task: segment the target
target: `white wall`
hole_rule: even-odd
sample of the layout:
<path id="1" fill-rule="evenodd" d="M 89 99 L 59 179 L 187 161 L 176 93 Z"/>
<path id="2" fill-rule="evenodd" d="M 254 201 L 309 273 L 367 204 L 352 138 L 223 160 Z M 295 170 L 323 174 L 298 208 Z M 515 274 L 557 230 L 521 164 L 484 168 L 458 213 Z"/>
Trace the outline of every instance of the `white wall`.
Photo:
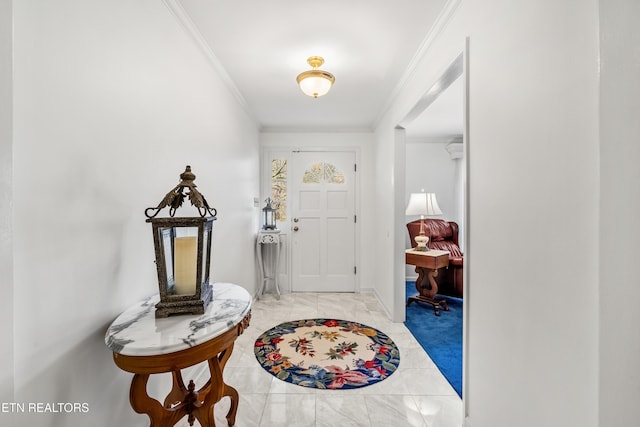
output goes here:
<path id="1" fill-rule="evenodd" d="M 358 285 L 361 291 L 371 291 L 375 282 L 373 260 L 376 249 L 373 244 L 372 236 L 374 225 L 374 186 L 373 149 L 373 134 L 369 132 L 261 132 L 260 137 L 260 142 L 262 149 L 276 149 L 285 151 L 296 149 L 341 149 L 350 148 L 356 150 L 358 154 L 357 189 L 357 199 L 359 200 L 358 223 L 360 237 L 357 246 Z M 286 223 L 279 227 L 286 234 L 290 224 Z M 267 186 L 263 188 L 262 201 L 267 197 L 268 182 Z"/>
<path id="2" fill-rule="evenodd" d="M 259 154 L 258 129 L 163 2 L 149 0 L 98 2 L 66 0 L 47 2 L 26 0 L 14 3 L 14 94 L 13 197 L 15 221 L 14 312 L 15 401 L 22 402 L 88 402 L 89 414 L 25 414 L 18 417 L 21 424 L 35 426 L 119 425 L 148 426 L 148 417 L 135 414 L 129 406 L 128 391 L 131 375 L 118 370 L 102 340 L 107 326 L 125 308 L 157 289 L 150 226 L 145 223 L 144 209 L 157 203 L 176 184 L 185 165 L 192 165 L 199 189 L 218 212 L 212 252 L 212 280 L 235 282 L 253 292 L 256 274 L 252 260 L 257 217 L 252 198 L 259 194 Z"/>
<path id="3" fill-rule="evenodd" d="M 0 299 L 0 323 L 3 329 L 2 336 L 5 343 L 0 348 L 0 402 L 14 402 L 14 395 L 13 366 L 14 362 L 12 346 L 6 344 L 13 341 L 13 266 L 12 240 L 13 234 L 12 201 L 12 101 L 12 56 L 11 52 L 12 36 L 11 16 L 12 4 L 11 0 L 0 0 L 0 276 L 0 291 L 2 295 Z"/>
<path id="4" fill-rule="evenodd" d="M 600 237 L 600 351 L 599 372 L 600 404 L 599 425 L 603 427 L 620 427 L 638 424 L 637 406 L 640 401 L 640 335 L 637 328 L 640 323 L 640 291 L 637 267 L 640 250 L 640 227 L 637 222 L 640 209 L 640 192 L 637 187 L 640 180 L 640 102 L 640 84 L 637 79 L 640 74 L 640 31 L 636 20 L 640 13 L 640 4 L 635 0 L 600 1 L 601 84 L 600 89 L 600 166 L 601 170 Z"/>
<path id="5" fill-rule="evenodd" d="M 377 167 L 399 167 L 397 142 L 391 131 L 463 48 L 465 36 L 470 36 L 469 145 L 470 218 L 465 267 L 470 270 L 465 294 L 469 307 L 465 398 L 472 427 L 597 425 L 598 413 L 598 308 L 598 18 L 596 2 L 568 1 L 558 3 L 550 0 L 521 2 L 487 1 L 462 1 L 456 14 L 421 59 L 416 70 L 376 130 Z M 405 262 L 392 254 L 380 253 L 378 273 L 387 289 L 402 280 L 396 264 Z M 395 239 L 388 234 L 397 231 L 397 210 L 380 209 L 378 241 L 389 244 Z M 391 202 L 393 191 L 405 191 L 392 175 L 378 175 L 377 189 L 388 194 L 381 205 Z"/>
<path id="6" fill-rule="evenodd" d="M 405 202 L 406 184 L 405 174 L 406 152 L 405 131 L 401 128 L 396 128 L 395 122 L 386 121 L 377 127 L 375 134 L 374 159 L 375 163 L 374 197 L 376 218 L 376 228 L 372 236 L 376 250 L 372 257 L 374 264 L 373 271 L 375 276 L 374 289 L 381 303 L 394 322 L 403 322 L 405 318 L 405 290 L 404 275 L 406 274 L 404 260 L 404 251 L 406 228 Z"/>
<path id="7" fill-rule="evenodd" d="M 439 218 L 452 221 L 457 219 L 458 215 L 455 197 L 456 171 L 456 161 L 452 159 L 446 149 L 447 143 L 439 142 L 423 142 L 407 139 L 406 150 L 406 188 L 405 201 L 408 202 L 411 193 L 420 192 L 422 188 L 427 192 L 436 192 L 438 203 L 443 213 Z"/>

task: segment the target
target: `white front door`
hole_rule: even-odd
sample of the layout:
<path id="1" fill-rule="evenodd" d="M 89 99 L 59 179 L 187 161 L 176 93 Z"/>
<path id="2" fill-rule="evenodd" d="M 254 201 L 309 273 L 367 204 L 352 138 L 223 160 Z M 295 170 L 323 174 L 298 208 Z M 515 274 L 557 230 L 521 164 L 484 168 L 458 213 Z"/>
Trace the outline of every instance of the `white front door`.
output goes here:
<path id="1" fill-rule="evenodd" d="M 292 291 L 297 292 L 355 292 L 355 153 L 351 152 L 293 152 L 292 157 L 291 195 L 292 231 Z"/>

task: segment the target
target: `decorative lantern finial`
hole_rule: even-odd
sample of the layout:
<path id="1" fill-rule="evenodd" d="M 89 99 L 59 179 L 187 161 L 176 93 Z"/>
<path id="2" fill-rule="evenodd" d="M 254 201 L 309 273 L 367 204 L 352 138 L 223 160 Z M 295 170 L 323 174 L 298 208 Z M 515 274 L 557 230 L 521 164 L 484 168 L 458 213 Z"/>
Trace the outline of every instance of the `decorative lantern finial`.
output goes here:
<path id="1" fill-rule="evenodd" d="M 185 196 L 183 192 L 186 187 L 190 190 L 187 194 L 192 205 L 196 207 L 201 217 L 205 217 L 207 213 L 215 217 L 217 213 L 216 209 L 210 207 L 204 197 L 196 188 L 194 182 L 196 175 L 192 173 L 191 168 L 188 164 L 183 172 L 180 176 L 181 182 L 164 196 L 162 201 L 154 208 L 150 207 L 145 210 L 145 215 L 149 218 L 154 218 L 165 206 L 170 206 L 169 216 L 174 217 L 176 211 L 183 203 Z M 149 211 L 156 211 L 151 216 Z"/>

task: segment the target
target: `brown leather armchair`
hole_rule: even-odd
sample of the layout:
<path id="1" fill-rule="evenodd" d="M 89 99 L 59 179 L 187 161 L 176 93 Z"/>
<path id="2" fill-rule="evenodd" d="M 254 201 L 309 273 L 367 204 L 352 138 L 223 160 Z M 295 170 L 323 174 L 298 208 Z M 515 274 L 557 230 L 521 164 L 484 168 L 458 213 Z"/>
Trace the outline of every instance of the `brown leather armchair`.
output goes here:
<path id="1" fill-rule="evenodd" d="M 438 284 L 438 293 L 463 298 L 463 271 L 464 257 L 459 247 L 458 234 L 459 230 L 456 222 L 428 218 L 423 220 L 425 225 L 425 233 L 429 240 L 427 246 L 431 249 L 445 250 L 449 252 L 449 267 L 440 272 L 436 279 Z M 407 226 L 412 246 L 415 247 L 415 237 L 420 234 L 420 226 L 421 220 L 415 220 L 407 224 Z"/>

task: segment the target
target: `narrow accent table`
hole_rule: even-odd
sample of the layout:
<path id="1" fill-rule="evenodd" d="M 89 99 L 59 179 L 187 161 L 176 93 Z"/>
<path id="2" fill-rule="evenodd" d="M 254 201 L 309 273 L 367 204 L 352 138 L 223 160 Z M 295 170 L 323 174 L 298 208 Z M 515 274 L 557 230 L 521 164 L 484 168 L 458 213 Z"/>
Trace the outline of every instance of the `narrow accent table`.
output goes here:
<path id="1" fill-rule="evenodd" d="M 276 298 L 280 300 L 280 291 L 278 281 L 278 277 L 279 261 L 281 245 L 280 230 L 276 229 L 274 230 L 260 230 L 258 233 L 256 243 L 256 251 L 261 277 L 261 281 L 257 295 L 258 300 L 263 295 L 267 282 L 270 278 L 273 280 L 276 292 L 277 293 Z M 272 277 L 268 276 L 262 252 L 262 248 L 266 245 L 270 248 L 274 248 L 275 254 L 271 253 L 269 258 L 271 262 L 271 269 Z"/>
<path id="2" fill-rule="evenodd" d="M 418 275 L 416 282 L 416 288 L 419 294 L 409 298 L 406 305 L 409 306 L 412 302 L 417 301 L 424 302 L 433 306 L 435 316 L 440 316 L 440 308 L 448 312 L 449 309 L 445 300 L 436 300 L 436 295 L 438 292 L 438 285 L 435 278 L 437 277 L 439 268 L 448 267 L 449 261 L 449 252 L 440 250 L 416 251 L 412 249 L 405 250 L 406 264 L 417 266 L 415 270 Z"/>
<path id="3" fill-rule="evenodd" d="M 173 426 L 186 415 L 191 426 L 196 418 L 202 427 L 215 427 L 214 414 L 214 405 L 225 396 L 230 396 L 231 406 L 226 416 L 229 425 L 234 426 L 239 396 L 237 390 L 223 382 L 223 370 L 233 350 L 235 340 L 249 325 L 251 314 L 251 295 L 242 287 L 228 283 L 214 283 L 212 301 L 203 315 L 181 315 L 155 319 L 155 304 L 160 300 L 157 294 L 142 301 L 124 312 L 115 319 L 105 334 L 105 343 L 112 350 L 115 364 L 123 370 L 134 374 L 130 389 L 130 403 L 135 412 L 149 415 L 151 427 Z M 150 374 L 172 373 L 172 388 L 162 404 L 147 394 L 147 384 Z M 210 378 L 203 386 L 196 390 L 193 379 L 185 388 L 181 370 L 204 361 L 208 362 Z"/>

